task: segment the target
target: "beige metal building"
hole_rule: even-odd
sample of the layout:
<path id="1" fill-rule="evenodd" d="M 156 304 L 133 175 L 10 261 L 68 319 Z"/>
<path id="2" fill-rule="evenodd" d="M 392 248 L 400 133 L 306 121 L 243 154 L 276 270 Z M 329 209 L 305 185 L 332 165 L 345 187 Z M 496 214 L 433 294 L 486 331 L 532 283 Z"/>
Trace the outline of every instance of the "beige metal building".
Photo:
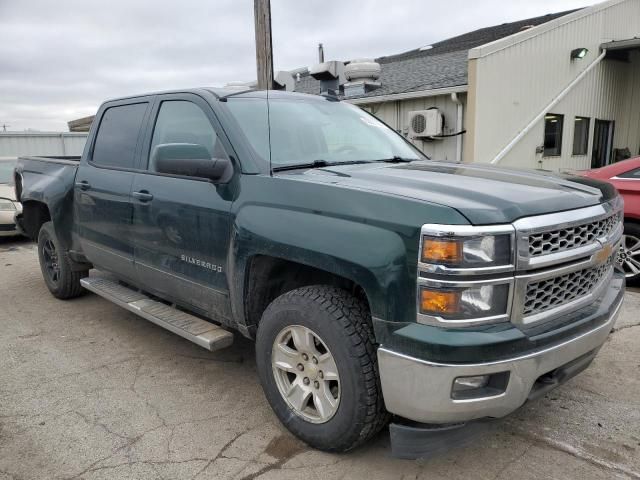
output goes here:
<path id="1" fill-rule="evenodd" d="M 603 3 L 575 11 L 562 12 L 482 29 L 397 55 L 375 59 L 381 66 L 379 87 L 347 100 L 370 111 L 403 134 L 434 159 L 452 161 L 497 163 L 508 166 L 555 170 L 588 168 L 605 164 L 628 155 L 640 155 L 640 0 L 610 0 Z M 303 75 L 295 85 L 297 91 L 319 93 L 319 83 L 307 75 Z M 414 127 L 422 128 L 427 117 L 435 118 L 439 125 L 435 135 L 417 134 Z"/>
<path id="2" fill-rule="evenodd" d="M 581 169 L 604 165 L 614 160 L 614 154 L 626 151 L 633 155 L 640 154 L 640 0 L 611 0 L 573 13 L 531 29 L 473 49 L 469 51 L 469 69 L 466 150 L 464 156 L 465 161 L 489 162 L 554 170 L 565 168 Z"/>

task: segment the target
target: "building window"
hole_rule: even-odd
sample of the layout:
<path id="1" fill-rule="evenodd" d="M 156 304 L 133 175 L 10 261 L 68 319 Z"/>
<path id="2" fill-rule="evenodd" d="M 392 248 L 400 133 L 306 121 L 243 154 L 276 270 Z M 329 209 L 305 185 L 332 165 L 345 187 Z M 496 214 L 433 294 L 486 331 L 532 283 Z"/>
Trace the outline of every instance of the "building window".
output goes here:
<path id="1" fill-rule="evenodd" d="M 563 115 L 550 113 L 545 116 L 544 145 L 543 156 L 557 156 L 561 155 L 561 151 L 563 127 Z"/>
<path id="2" fill-rule="evenodd" d="M 574 126 L 573 148 L 572 155 L 586 155 L 588 150 L 589 135 L 590 127 L 590 118 L 586 117 L 575 117 Z"/>

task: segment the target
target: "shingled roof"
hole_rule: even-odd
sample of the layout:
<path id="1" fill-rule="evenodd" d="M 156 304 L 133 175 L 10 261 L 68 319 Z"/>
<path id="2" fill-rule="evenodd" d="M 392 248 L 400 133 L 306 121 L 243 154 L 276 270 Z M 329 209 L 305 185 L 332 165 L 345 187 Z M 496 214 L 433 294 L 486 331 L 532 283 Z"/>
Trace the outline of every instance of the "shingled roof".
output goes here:
<path id="1" fill-rule="evenodd" d="M 380 88 L 366 94 L 362 98 L 460 86 L 467 85 L 468 50 L 514 34 L 525 29 L 537 26 L 571 13 L 577 10 L 570 10 L 480 29 L 434 43 L 428 49 L 418 48 L 403 53 L 376 58 L 376 61 L 381 64 Z M 321 91 L 319 82 L 305 73 L 297 84 L 295 90 L 299 92 L 317 94 Z"/>

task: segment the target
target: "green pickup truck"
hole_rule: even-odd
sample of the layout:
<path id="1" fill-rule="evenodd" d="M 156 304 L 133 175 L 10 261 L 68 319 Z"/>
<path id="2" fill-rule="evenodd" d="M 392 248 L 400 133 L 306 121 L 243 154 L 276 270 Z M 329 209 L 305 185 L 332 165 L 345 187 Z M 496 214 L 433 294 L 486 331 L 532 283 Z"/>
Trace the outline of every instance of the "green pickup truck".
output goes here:
<path id="1" fill-rule="evenodd" d="M 82 157 L 20 158 L 15 171 L 16 198 L 24 207 L 16 222 L 36 242 L 45 283 L 56 298 L 69 299 L 89 290 L 211 351 L 231 345 L 234 331 L 255 341 L 257 370 L 267 399 L 281 422 L 298 437 L 317 449 L 342 452 L 365 442 L 391 421 L 393 432 L 442 430 L 479 419 L 503 417 L 588 367 L 613 327 L 624 293 L 624 275 L 615 268 L 615 256 L 622 233 L 622 200 L 610 185 L 586 178 L 431 161 L 401 136 L 367 112 L 334 98 L 273 91 L 195 89 L 123 98 L 104 103 L 98 111 Z"/>

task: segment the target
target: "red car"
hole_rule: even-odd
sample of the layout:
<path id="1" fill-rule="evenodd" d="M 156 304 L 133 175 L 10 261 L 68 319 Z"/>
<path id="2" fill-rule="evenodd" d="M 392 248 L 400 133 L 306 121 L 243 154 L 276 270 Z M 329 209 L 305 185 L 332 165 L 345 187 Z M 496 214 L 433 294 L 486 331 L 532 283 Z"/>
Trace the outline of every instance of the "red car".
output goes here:
<path id="1" fill-rule="evenodd" d="M 584 176 L 609 182 L 615 186 L 624 199 L 624 214 L 625 218 L 624 231 L 624 236 L 620 251 L 619 261 L 625 272 L 628 280 L 640 280 L 640 157 L 636 157 L 600 168 L 578 173 Z"/>

